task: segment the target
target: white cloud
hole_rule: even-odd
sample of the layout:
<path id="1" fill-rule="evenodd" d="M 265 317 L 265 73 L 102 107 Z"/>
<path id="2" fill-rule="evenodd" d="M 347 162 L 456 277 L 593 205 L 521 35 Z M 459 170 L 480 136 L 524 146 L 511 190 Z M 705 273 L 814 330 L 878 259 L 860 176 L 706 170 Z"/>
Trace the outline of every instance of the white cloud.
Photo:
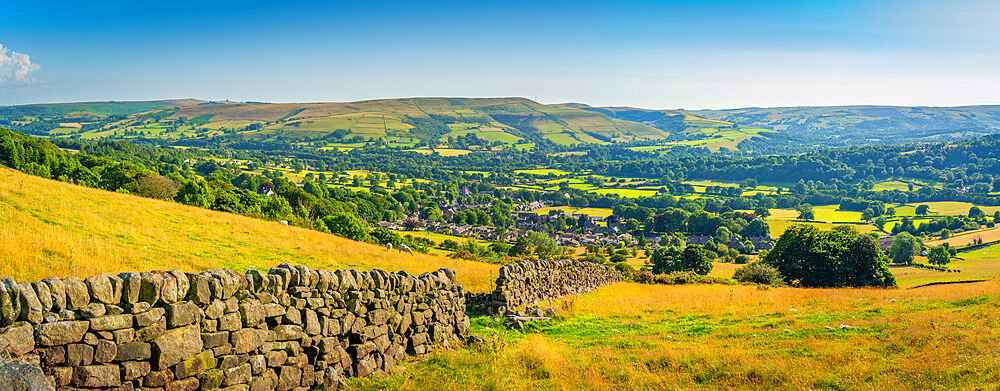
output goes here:
<path id="1" fill-rule="evenodd" d="M 29 55 L 12 51 L 0 44 L 0 86 L 16 84 L 32 84 L 38 81 L 29 75 L 29 73 L 40 68 L 39 64 L 33 64 L 30 59 Z"/>

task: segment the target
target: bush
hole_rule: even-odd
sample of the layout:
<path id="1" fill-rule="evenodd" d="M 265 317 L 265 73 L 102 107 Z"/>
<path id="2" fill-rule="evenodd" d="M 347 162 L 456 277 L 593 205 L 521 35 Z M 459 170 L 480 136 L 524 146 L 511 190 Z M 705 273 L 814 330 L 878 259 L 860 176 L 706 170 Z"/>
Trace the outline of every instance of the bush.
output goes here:
<path id="1" fill-rule="evenodd" d="M 744 266 L 736 270 L 734 274 L 733 279 L 742 283 L 761 284 L 776 286 L 784 285 L 784 280 L 779 271 L 775 267 L 758 262 Z"/>
<path id="2" fill-rule="evenodd" d="M 635 274 L 635 269 L 630 265 L 625 262 L 614 263 L 614 268 L 619 271 L 624 275 L 627 276 L 631 276 L 634 272 Z"/>
<path id="3" fill-rule="evenodd" d="M 749 257 L 746 255 L 739 254 L 741 255 L 737 255 L 734 259 L 734 263 L 739 264 L 747 264 L 749 261 Z"/>

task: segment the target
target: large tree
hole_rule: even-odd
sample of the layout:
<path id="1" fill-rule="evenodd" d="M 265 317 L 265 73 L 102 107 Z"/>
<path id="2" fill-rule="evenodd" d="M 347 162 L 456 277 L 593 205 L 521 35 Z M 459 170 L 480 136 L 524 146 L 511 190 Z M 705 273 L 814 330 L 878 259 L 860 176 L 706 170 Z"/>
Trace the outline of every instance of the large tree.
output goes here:
<path id="1" fill-rule="evenodd" d="M 874 237 L 848 230 L 824 231 L 814 226 L 795 224 L 785 231 L 765 257 L 764 262 L 776 267 L 789 282 L 811 287 L 872 286 L 894 286 L 896 281 L 888 269 L 885 258 Z"/>
<path id="2" fill-rule="evenodd" d="M 893 238 L 892 242 L 888 250 L 892 262 L 898 264 L 910 264 L 913 262 L 913 258 L 920 253 L 921 249 L 920 241 L 907 232 L 901 232 Z"/>

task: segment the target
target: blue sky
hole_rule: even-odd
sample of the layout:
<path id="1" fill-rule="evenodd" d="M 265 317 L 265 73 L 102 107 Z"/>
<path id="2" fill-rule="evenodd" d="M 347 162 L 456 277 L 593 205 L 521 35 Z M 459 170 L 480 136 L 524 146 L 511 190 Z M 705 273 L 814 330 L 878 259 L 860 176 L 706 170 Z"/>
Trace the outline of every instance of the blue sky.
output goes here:
<path id="1" fill-rule="evenodd" d="M 570 102 L 662 108 L 724 108 L 728 107 L 855 104 L 936 105 L 1000 104 L 1000 30 L 995 20 L 1000 14 L 1000 4 L 987 1 L 805 1 L 753 2 L 749 1 L 545 2 L 256 2 L 174 1 L 154 6 L 139 2 L 43 2 L 0 0 L 0 104 L 105 100 L 139 100 L 177 98 L 226 99 L 276 102 L 339 101 L 416 96 L 523 96 L 547 103 Z"/>

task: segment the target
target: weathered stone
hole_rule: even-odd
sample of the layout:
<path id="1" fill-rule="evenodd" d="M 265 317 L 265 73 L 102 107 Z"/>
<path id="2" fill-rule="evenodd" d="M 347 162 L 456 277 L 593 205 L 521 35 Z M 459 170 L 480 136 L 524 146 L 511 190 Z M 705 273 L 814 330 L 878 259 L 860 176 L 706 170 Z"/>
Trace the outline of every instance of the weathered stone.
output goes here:
<path id="1" fill-rule="evenodd" d="M 280 325 L 275 327 L 276 336 L 276 340 L 281 341 L 300 339 L 304 336 L 301 326 L 295 325 Z"/>
<path id="2" fill-rule="evenodd" d="M 149 326 L 136 330 L 136 336 L 134 340 L 144 342 L 150 341 L 162 335 L 166 332 L 166 319 L 162 319 Z"/>
<path id="3" fill-rule="evenodd" d="M 162 308 L 157 307 L 141 313 L 134 315 L 135 323 L 135 327 L 140 328 L 146 327 L 150 325 L 160 321 L 165 316 L 166 310 Z"/>
<path id="4" fill-rule="evenodd" d="M 17 285 L 20 310 L 18 320 L 27 321 L 33 324 L 37 324 L 42 321 L 43 311 L 42 306 L 33 287 L 32 287 L 30 283 L 21 283 Z"/>
<path id="5" fill-rule="evenodd" d="M 15 360 L 6 365 L 0 365 L 0 389 L 7 391 L 55 391 L 54 387 L 50 384 L 45 375 L 41 369 L 23 360 Z"/>
<path id="6" fill-rule="evenodd" d="M 141 283 L 142 277 L 140 273 L 136 272 L 127 272 L 121 273 L 118 276 L 122 282 L 121 295 L 121 302 L 127 304 L 132 304 L 138 302 L 141 288 Z"/>
<path id="7" fill-rule="evenodd" d="M 278 303 L 269 303 L 264 305 L 266 317 L 274 317 L 283 316 L 286 312 L 286 308 Z"/>
<path id="8" fill-rule="evenodd" d="M 117 345 L 113 342 L 109 340 L 101 339 L 96 346 L 94 354 L 94 361 L 98 363 L 106 363 L 110 362 L 116 358 L 117 352 Z"/>
<path id="9" fill-rule="evenodd" d="M 227 331 L 234 331 L 238 330 L 242 328 L 242 322 L 239 313 L 234 312 L 222 316 L 219 320 L 219 329 Z"/>
<path id="10" fill-rule="evenodd" d="M 59 322 L 41 324 L 36 328 L 36 332 L 39 344 L 45 346 L 63 345 L 71 343 L 80 342 L 90 327 L 90 323 L 86 321 L 63 321 Z"/>
<path id="11" fill-rule="evenodd" d="M 216 366 L 216 358 L 211 350 L 205 350 L 200 353 L 179 363 L 173 367 L 173 371 L 175 378 L 180 379 L 196 376 L 207 370 L 214 369 Z"/>
<path id="12" fill-rule="evenodd" d="M 257 376 L 262 374 L 267 367 L 266 363 L 267 363 L 266 359 L 264 355 L 255 355 L 250 357 L 249 361 L 253 375 Z"/>
<path id="13" fill-rule="evenodd" d="M 280 370 L 278 382 L 278 390 L 290 390 L 298 387 L 301 382 L 301 369 L 290 366 L 283 366 Z"/>
<path id="14" fill-rule="evenodd" d="M 230 355 L 219 356 L 218 368 L 222 370 L 230 369 L 248 362 L 250 356 L 246 354 L 228 354 Z"/>
<path id="15" fill-rule="evenodd" d="M 47 369 L 52 377 L 53 382 L 56 387 L 61 387 L 69 385 L 72 381 L 73 375 L 73 367 L 51 367 Z"/>
<path id="16" fill-rule="evenodd" d="M 266 332 L 256 329 L 251 329 L 247 328 L 232 332 L 231 337 L 231 343 L 236 354 L 248 353 L 257 349 L 265 342 L 265 336 Z"/>
<path id="17" fill-rule="evenodd" d="M 37 298 L 41 304 L 41 308 L 43 312 L 47 312 L 52 311 L 53 305 L 53 301 L 51 292 L 47 284 L 41 281 L 31 282 L 31 286 L 35 293 Z"/>
<path id="18" fill-rule="evenodd" d="M 135 330 L 131 328 L 127 328 L 123 329 L 112 331 L 113 339 L 116 344 L 122 344 L 126 343 L 131 342 L 135 339 Z"/>
<path id="19" fill-rule="evenodd" d="M 92 364 L 94 356 L 94 347 L 86 344 L 70 344 L 66 346 L 66 354 L 67 364 L 71 366 L 83 366 Z"/>
<path id="20" fill-rule="evenodd" d="M 300 310 L 293 307 L 287 309 L 282 320 L 283 323 L 288 324 L 292 324 L 301 325 L 302 323 L 301 314 Z"/>
<path id="21" fill-rule="evenodd" d="M 166 307 L 167 319 L 168 328 L 174 328 L 192 324 L 198 321 L 200 317 L 200 309 L 192 302 L 188 301 L 182 303 L 170 305 Z"/>
<path id="22" fill-rule="evenodd" d="M 251 367 L 249 363 L 247 363 L 228 369 L 224 370 L 225 378 L 223 385 L 226 386 L 230 386 L 238 384 L 245 384 L 249 382 L 252 376 Z"/>
<path id="23" fill-rule="evenodd" d="M 62 280 L 66 290 L 67 308 L 72 309 L 81 309 L 90 304 L 90 295 L 86 284 L 76 276 L 70 276 Z"/>
<path id="24" fill-rule="evenodd" d="M 93 299 L 99 302 L 107 304 L 116 304 L 120 302 L 120 291 L 118 299 L 114 297 L 115 291 L 109 278 L 110 274 L 101 274 L 93 276 L 87 277 L 84 281 L 89 289 L 91 295 Z"/>
<path id="25" fill-rule="evenodd" d="M 73 385 L 80 387 L 116 387 L 121 385 L 120 370 L 117 365 L 93 365 L 89 366 L 79 366 L 75 368 L 74 372 Z"/>
<path id="26" fill-rule="evenodd" d="M 285 364 L 288 358 L 288 354 L 283 350 L 273 350 L 275 351 L 270 351 L 265 354 L 266 361 L 268 367 L 279 367 Z"/>
<path id="27" fill-rule="evenodd" d="M 168 369 L 156 371 L 151 371 L 146 375 L 143 380 L 143 389 L 161 387 L 165 386 L 168 382 L 174 379 L 172 371 Z"/>
<path id="28" fill-rule="evenodd" d="M 202 350 L 203 344 L 200 331 L 197 325 L 192 325 L 169 330 L 163 335 L 153 340 L 152 345 L 152 350 L 154 363 L 154 367 L 161 370 L 177 364 L 182 361 L 193 356 Z"/>
<path id="29" fill-rule="evenodd" d="M 26 354 L 35 348 L 34 328 L 29 323 L 21 322 L 0 331 L 0 351 L 5 351 L 14 356 L 20 356 Z"/>
<path id="30" fill-rule="evenodd" d="M 189 287 L 187 299 L 192 301 L 199 305 L 205 305 L 210 303 L 212 298 L 210 284 L 210 278 L 203 274 L 195 274 L 189 273 L 185 275 L 189 281 Z"/>
<path id="31" fill-rule="evenodd" d="M 83 343 L 93 346 L 94 346 L 98 343 L 99 339 L 99 338 L 96 334 L 92 333 L 86 333 L 83 339 Z"/>
<path id="32" fill-rule="evenodd" d="M 192 377 L 173 381 L 169 382 L 165 385 L 164 391 L 193 391 L 198 390 L 200 385 L 200 381 L 196 378 Z"/>
<path id="33" fill-rule="evenodd" d="M 154 305 L 159 302 L 163 284 L 163 277 L 159 274 L 143 272 L 140 275 L 140 282 L 139 301 L 145 302 Z"/>
<path id="34" fill-rule="evenodd" d="M 105 315 L 107 311 L 105 305 L 100 303 L 91 303 L 77 310 L 80 317 L 86 319 L 98 317 Z"/>
<path id="35" fill-rule="evenodd" d="M 321 329 L 318 317 L 316 312 L 310 309 L 307 309 L 304 311 L 305 315 L 305 322 L 304 332 L 310 335 L 316 335 L 320 333 Z"/>
<path id="36" fill-rule="evenodd" d="M 256 327 L 264 321 L 265 315 L 264 307 L 258 300 L 250 299 L 251 300 L 246 300 L 239 303 L 239 310 L 244 327 Z"/>
<path id="37" fill-rule="evenodd" d="M 52 310 L 58 310 L 66 308 L 67 304 L 65 283 L 61 279 L 54 277 L 49 277 L 42 280 L 41 282 L 45 283 L 51 295 L 52 306 Z"/>
<path id="38" fill-rule="evenodd" d="M 230 338 L 229 332 L 223 331 L 221 332 L 207 333 L 203 332 L 202 335 L 203 344 L 203 348 L 208 349 L 214 348 L 228 343 Z"/>
<path id="39" fill-rule="evenodd" d="M 122 380 L 128 381 L 136 380 L 145 376 L 150 372 L 151 368 L 150 363 L 146 361 L 128 361 L 120 363 Z"/>
<path id="40" fill-rule="evenodd" d="M 151 346 L 149 343 L 141 342 L 130 342 L 124 344 L 118 345 L 116 351 L 116 356 L 114 361 L 125 361 L 148 360 L 151 356 Z"/>
<path id="41" fill-rule="evenodd" d="M 133 315 L 127 314 L 120 314 L 118 315 L 109 315 L 93 318 L 90 319 L 90 331 L 110 331 L 131 328 L 133 325 Z"/>
<path id="42" fill-rule="evenodd" d="M 20 314 L 19 301 L 17 289 L 12 289 L 7 285 L 14 285 L 13 280 L 8 278 L 0 280 L 0 326 L 10 325 L 16 321 Z M 10 284 L 6 283 L 9 279 Z"/>
<path id="43" fill-rule="evenodd" d="M 44 366 L 49 367 L 62 365 L 66 363 L 66 356 L 65 347 L 61 346 L 55 346 L 41 349 L 40 354 L 40 363 Z"/>

